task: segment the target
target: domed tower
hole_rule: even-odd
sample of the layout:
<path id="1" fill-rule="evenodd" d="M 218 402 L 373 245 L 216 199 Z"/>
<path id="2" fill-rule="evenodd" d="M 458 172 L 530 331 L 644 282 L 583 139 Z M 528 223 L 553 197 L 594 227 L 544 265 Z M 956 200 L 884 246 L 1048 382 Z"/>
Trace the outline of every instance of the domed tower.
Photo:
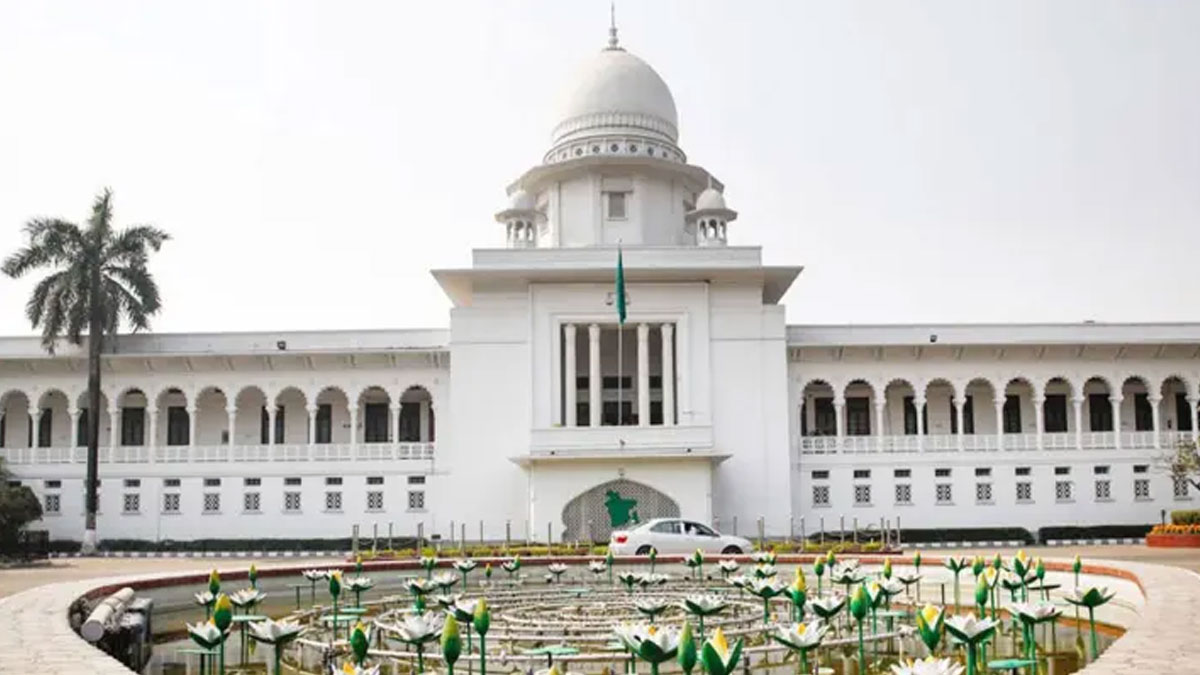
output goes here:
<path id="1" fill-rule="evenodd" d="M 506 226 L 506 247 L 511 248 L 528 248 L 537 246 L 537 230 L 540 214 L 537 209 L 534 197 L 522 189 L 517 189 L 510 196 L 509 203 L 507 207 L 496 214 L 495 219 Z"/>
<path id="2" fill-rule="evenodd" d="M 686 219 L 696 238 L 696 244 L 700 246 L 724 246 L 727 242 L 727 236 L 726 229 L 727 223 L 737 218 L 737 213 L 727 207 L 722 193 L 711 186 L 699 195 L 696 201 L 695 208 L 686 214 Z"/>
<path id="3" fill-rule="evenodd" d="M 607 246 L 696 246 L 697 235 L 687 216 L 698 208 L 698 198 L 707 186 L 719 191 L 724 188 L 701 167 L 690 165 L 678 142 L 678 117 L 674 99 L 665 81 L 651 66 L 622 47 L 612 26 L 607 46 L 579 66 L 562 95 L 544 161 L 509 185 L 510 207 L 496 216 L 510 228 L 509 247 L 569 248 Z"/>

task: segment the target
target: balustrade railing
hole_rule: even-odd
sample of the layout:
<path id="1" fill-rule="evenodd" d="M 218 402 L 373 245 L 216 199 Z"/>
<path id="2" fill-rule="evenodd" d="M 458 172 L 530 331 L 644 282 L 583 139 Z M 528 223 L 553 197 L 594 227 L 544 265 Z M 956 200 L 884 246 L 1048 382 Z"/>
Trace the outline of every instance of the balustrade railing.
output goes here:
<path id="1" fill-rule="evenodd" d="M 158 462 L 165 463 L 270 462 L 334 461 L 361 460 L 432 460 L 435 452 L 435 443 L 399 442 L 395 443 L 361 443 L 356 450 L 349 444 L 306 444 L 185 446 L 177 445 L 155 447 L 133 446 L 102 447 L 98 449 L 99 462 L 105 464 L 140 463 Z M 13 465 L 25 464 L 86 463 L 86 448 L 39 448 L 0 448 L 0 456 Z"/>
<path id="2" fill-rule="evenodd" d="M 895 453 L 916 453 L 955 452 L 960 449 L 970 452 L 996 451 L 1002 447 L 1006 451 L 1035 451 L 1039 449 L 1038 433 L 977 433 L 960 435 L 954 434 L 859 436 L 812 436 L 799 438 L 797 443 L 800 455 Z M 1041 450 L 1065 451 L 1070 450 L 1104 450 L 1116 448 L 1118 438 L 1116 432 L 1044 432 L 1041 436 Z M 1155 448 L 1156 433 L 1147 431 L 1127 431 L 1120 434 L 1121 449 L 1142 450 Z M 1191 431 L 1168 431 L 1157 433 L 1158 448 L 1168 450 L 1173 448 L 1182 440 L 1190 441 L 1194 436 Z"/>

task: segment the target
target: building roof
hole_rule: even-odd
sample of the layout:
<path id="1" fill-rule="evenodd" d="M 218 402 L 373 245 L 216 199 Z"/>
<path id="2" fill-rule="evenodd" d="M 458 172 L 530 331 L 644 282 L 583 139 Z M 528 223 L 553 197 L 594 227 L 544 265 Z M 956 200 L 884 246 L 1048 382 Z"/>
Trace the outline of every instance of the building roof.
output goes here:
<path id="1" fill-rule="evenodd" d="M 1009 345 L 1032 344 L 1042 345 L 1063 344 L 1163 344 L 1200 343 L 1200 323 L 1111 323 L 1083 322 L 1079 323 L 983 324 L 901 324 L 789 325 L 787 331 L 788 344 L 793 347 L 874 346 L 909 345 Z"/>

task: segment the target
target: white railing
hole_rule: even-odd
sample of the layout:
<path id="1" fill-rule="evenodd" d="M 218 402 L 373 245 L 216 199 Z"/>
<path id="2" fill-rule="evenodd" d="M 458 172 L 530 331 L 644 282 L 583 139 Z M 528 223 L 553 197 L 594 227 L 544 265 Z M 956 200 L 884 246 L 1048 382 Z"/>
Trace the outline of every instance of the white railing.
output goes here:
<path id="1" fill-rule="evenodd" d="M 891 436 L 881 436 L 881 447 L 884 452 L 900 453 L 907 452 L 918 452 L 920 448 L 919 443 L 919 437 L 912 435 L 891 435 Z"/>
<path id="2" fill-rule="evenodd" d="M 1080 445 L 1082 449 L 1106 449 L 1115 448 L 1115 436 L 1114 432 L 1084 432 L 1080 434 Z"/>
<path id="3" fill-rule="evenodd" d="M 182 446 L 165 446 L 153 448 L 133 446 L 102 447 L 98 449 L 98 461 L 103 464 L 150 463 L 152 454 L 155 463 L 278 462 L 373 460 L 432 460 L 435 452 L 435 443 L 399 443 L 365 443 L 358 445 L 356 451 L 348 444 L 313 444 Z M 86 463 L 87 448 L 52 447 L 48 448 L 0 448 L 0 456 L 12 464 L 45 464 Z"/>
<path id="4" fill-rule="evenodd" d="M 1049 433 L 1043 433 L 1043 449 L 1048 450 L 1073 450 L 1078 449 L 1078 441 L 1076 432 L 1053 432 Z"/>
<path id="5" fill-rule="evenodd" d="M 831 436 L 805 436 L 800 438 L 800 446 L 802 454 L 835 454 L 838 450 L 838 441 L 837 437 Z"/>
<path id="6" fill-rule="evenodd" d="M 959 446 L 959 436 L 947 434 L 933 434 L 922 437 L 923 452 L 948 452 L 957 451 Z"/>
<path id="7" fill-rule="evenodd" d="M 873 453 L 878 451 L 878 438 L 873 436 L 867 436 L 855 435 L 842 437 L 841 449 L 847 453 Z"/>
<path id="8" fill-rule="evenodd" d="M 1037 434 L 1013 433 L 1007 433 L 1002 436 L 1004 449 L 1010 451 L 1037 450 Z"/>
<path id="9" fill-rule="evenodd" d="M 1170 450 L 1174 450 L 1180 442 L 1184 441 L 1191 442 L 1193 438 L 1193 433 L 1189 431 L 1166 431 L 1160 433 L 1160 448 Z"/>
<path id="10" fill-rule="evenodd" d="M 999 441 L 995 434 L 963 434 L 963 447 L 965 451 L 994 451 L 998 450 Z"/>
<path id="11" fill-rule="evenodd" d="M 1154 447 L 1155 433 L 1151 431 L 1135 431 L 1131 432 L 1121 432 L 1121 448 L 1133 449 L 1150 448 Z"/>

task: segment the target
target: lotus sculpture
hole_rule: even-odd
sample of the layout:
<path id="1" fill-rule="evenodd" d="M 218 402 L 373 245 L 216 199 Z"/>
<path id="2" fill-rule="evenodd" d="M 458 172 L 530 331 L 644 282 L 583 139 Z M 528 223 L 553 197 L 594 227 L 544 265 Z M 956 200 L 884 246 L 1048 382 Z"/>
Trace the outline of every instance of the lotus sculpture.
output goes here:
<path id="1" fill-rule="evenodd" d="M 427 580 L 432 578 L 432 571 L 437 565 L 438 561 L 436 556 L 422 556 L 419 561 L 421 568 L 425 571 Z"/>
<path id="2" fill-rule="evenodd" d="M 193 594 L 194 601 L 198 605 L 204 606 L 206 613 L 206 621 L 211 617 L 211 608 L 216 596 L 207 590 Z"/>
<path id="3" fill-rule="evenodd" d="M 1087 609 L 1089 618 L 1091 653 L 1093 660 L 1098 657 L 1098 646 L 1095 622 L 1095 609 L 1109 602 L 1116 595 L 1106 588 L 1093 586 L 1085 589 L 1076 588 L 1072 593 L 1064 596 L 1064 600 L 1071 604 Z"/>
<path id="4" fill-rule="evenodd" d="M 464 592 L 467 590 L 468 574 L 478 566 L 478 563 L 474 560 L 467 558 L 458 560 L 453 563 L 452 567 L 461 574 L 462 588 Z"/>
<path id="5" fill-rule="evenodd" d="M 769 611 L 771 599 L 783 593 L 786 587 L 784 584 L 772 579 L 754 579 L 748 585 L 746 590 L 763 600 L 763 624 L 769 623 L 770 619 Z"/>
<path id="6" fill-rule="evenodd" d="M 1035 627 L 1039 624 L 1057 619 L 1062 614 L 1062 610 L 1051 603 L 1046 601 L 1032 603 L 1018 603 L 1010 607 L 1010 611 L 1020 620 L 1022 628 L 1022 634 L 1026 649 L 1026 660 L 1034 661 L 1036 654 L 1036 634 Z"/>
<path id="7" fill-rule="evenodd" d="M 651 675 L 658 675 L 660 664 L 676 656 L 681 635 L 676 630 L 651 624 L 644 626 L 623 625 L 615 629 L 616 639 L 629 651 L 651 665 Z"/>
<path id="8" fill-rule="evenodd" d="M 380 627 L 392 633 L 401 641 L 411 646 L 417 652 L 418 660 L 418 672 L 424 673 L 424 665 L 423 654 L 425 645 L 435 640 L 440 636 L 443 625 L 443 618 L 431 612 L 427 612 L 423 614 L 414 614 L 406 617 L 399 624 L 380 624 Z"/>
<path id="9" fill-rule="evenodd" d="M 779 627 L 770 637 L 797 653 L 799 662 L 799 672 L 807 674 L 811 672 L 808 666 L 808 652 L 819 647 L 829 629 L 820 620 L 808 623 L 796 623 Z"/>
<path id="10" fill-rule="evenodd" d="M 553 563 L 547 566 L 548 571 L 553 577 L 554 581 L 559 582 L 561 579 L 562 575 L 568 571 L 568 566 L 561 563 Z"/>
<path id="11" fill-rule="evenodd" d="M 909 659 L 903 663 L 891 665 L 892 675 L 962 675 L 964 667 L 952 659 L 938 659 L 931 656 L 921 660 L 915 660 Z"/>
<path id="12" fill-rule="evenodd" d="M 928 649 L 931 657 L 935 655 L 943 634 L 945 617 L 944 610 L 933 605 L 926 605 L 916 613 L 916 627 L 918 636 Z"/>
<path id="13" fill-rule="evenodd" d="M 655 618 L 671 606 L 669 602 L 660 597 L 647 597 L 638 600 L 634 604 L 635 609 L 640 613 L 648 618 L 650 624 L 654 624 Z"/>
<path id="14" fill-rule="evenodd" d="M 728 603 L 719 596 L 706 594 L 695 594 L 684 597 L 680 604 L 686 612 L 697 617 L 699 633 L 702 639 L 704 632 L 704 617 L 715 615 L 723 611 L 728 607 Z"/>
<path id="15" fill-rule="evenodd" d="M 205 650 L 210 651 L 221 649 L 226 633 L 217 627 L 214 621 L 210 618 L 203 622 L 195 624 L 186 624 L 186 629 L 190 638 L 200 647 Z M 201 654 L 200 661 L 201 672 L 205 672 L 206 654 Z M 223 652 L 221 659 L 223 672 Z"/>
<path id="16" fill-rule="evenodd" d="M 736 573 L 740 566 L 738 562 L 731 558 L 723 558 L 718 563 L 718 567 L 723 579 L 727 579 L 731 574 Z"/>
<path id="17" fill-rule="evenodd" d="M 978 668 L 977 663 L 978 658 L 976 648 L 994 635 L 998 626 L 997 622 L 989 618 L 977 619 L 974 614 L 952 616 L 945 621 L 945 631 L 966 648 L 966 669 L 967 675 L 977 675 Z"/>
<path id="18" fill-rule="evenodd" d="M 326 570 L 312 569 L 301 572 L 303 577 L 310 582 L 310 603 L 315 605 L 315 587 L 317 582 L 325 579 L 327 575 Z"/>
<path id="19" fill-rule="evenodd" d="M 970 561 L 964 556 L 948 556 L 944 561 L 944 566 L 954 574 L 954 603 L 956 608 L 961 605 L 959 578 L 960 573 L 971 565 Z"/>
<path id="20" fill-rule="evenodd" d="M 269 645 L 273 648 L 274 664 L 274 674 L 282 675 L 281 663 L 282 651 L 285 646 L 298 637 L 305 630 L 303 626 L 297 623 L 285 621 L 276 621 L 269 619 L 249 623 L 249 636 L 255 641 Z"/>

